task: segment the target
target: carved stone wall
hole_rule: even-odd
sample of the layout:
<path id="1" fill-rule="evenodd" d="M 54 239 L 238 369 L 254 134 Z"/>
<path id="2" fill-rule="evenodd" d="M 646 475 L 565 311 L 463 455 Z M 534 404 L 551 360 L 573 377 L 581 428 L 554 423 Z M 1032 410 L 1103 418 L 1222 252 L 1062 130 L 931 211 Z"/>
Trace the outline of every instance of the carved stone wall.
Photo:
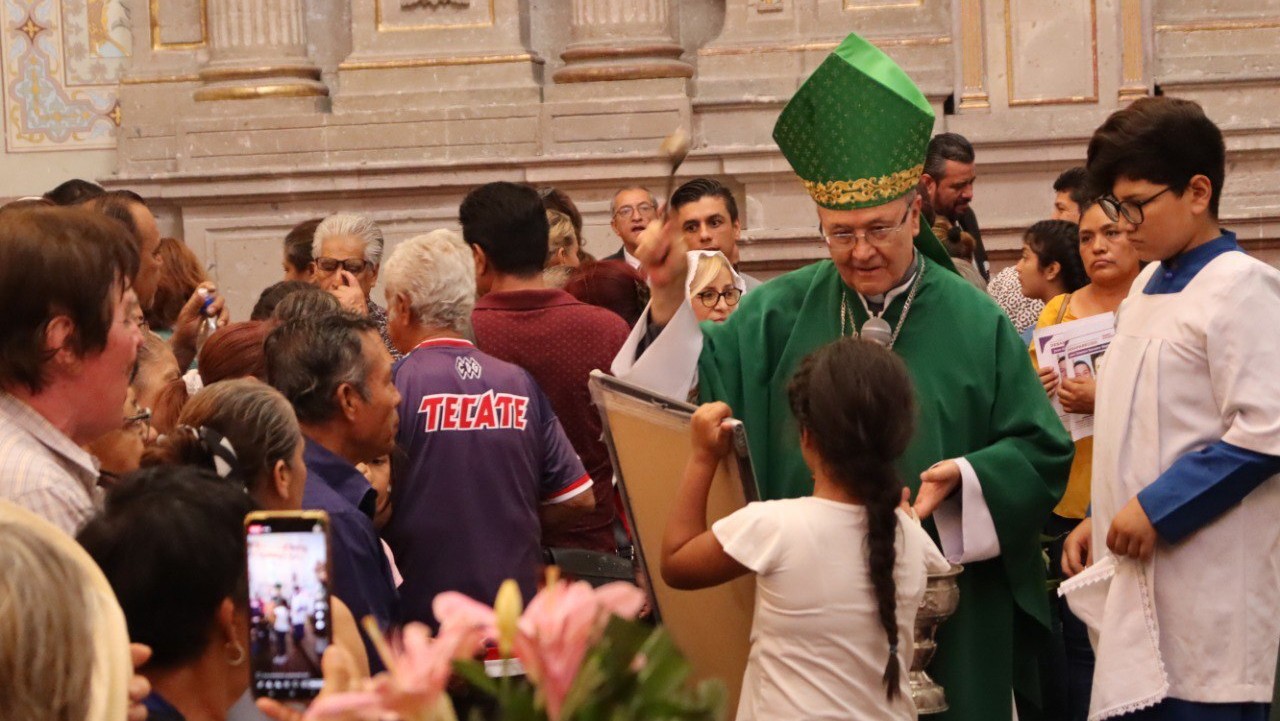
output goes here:
<path id="1" fill-rule="evenodd" d="M 920 85 L 940 116 L 935 129 L 965 133 L 978 148 L 979 180 L 974 206 L 997 265 L 1013 259 L 1022 229 L 1049 214 L 1052 180 L 1060 170 L 1082 161 L 1088 136 L 1107 114 L 1136 97 L 1159 91 L 1199 99 L 1227 134 L 1231 162 L 1222 213 L 1250 249 L 1267 257 L 1280 253 L 1280 125 L 1280 12 L 1267 0 L 571 0 L 253 0 L 258 19 L 269 9 L 291 13 L 289 39 L 236 56 L 232 74 L 209 21 L 239 7 L 244 22 L 246 0 L 138 0 L 130 6 L 134 61 L 119 87 L 118 174 L 107 180 L 157 199 L 167 229 L 187 240 L 209 263 L 241 316 L 261 288 L 278 277 L 279 243 L 288 227 L 303 219 L 342 209 L 370 213 L 393 241 L 456 222 L 456 206 L 469 187 L 498 178 L 560 187 L 574 197 L 585 214 L 587 249 L 603 255 L 618 247 L 608 227 L 608 201 L 616 186 L 639 182 L 661 187 L 665 168 L 656 151 L 661 138 L 678 125 L 691 130 L 695 146 L 680 175 L 714 175 L 727 181 L 739 196 L 745 227 L 744 263 L 766 276 L 823 255 L 811 204 L 770 137 L 773 120 L 796 87 L 849 31 L 860 31 L 896 59 Z M 5 0 L 7 7 L 55 0 Z M 211 86 L 244 88 L 208 96 Z"/>

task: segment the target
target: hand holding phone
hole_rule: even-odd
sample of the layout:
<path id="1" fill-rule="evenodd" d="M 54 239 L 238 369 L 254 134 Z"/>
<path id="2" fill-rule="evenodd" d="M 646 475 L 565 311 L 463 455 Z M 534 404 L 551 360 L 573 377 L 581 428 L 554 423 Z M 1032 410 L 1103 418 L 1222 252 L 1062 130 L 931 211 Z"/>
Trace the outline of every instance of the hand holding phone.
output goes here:
<path id="1" fill-rule="evenodd" d="M 249 591 L 251 686 L 255 697 L 288 700 L 314 699 L 323 686 L 321 657 L 332 642 L 332 614 L 328 586 L 330 570 L 329 556 L 328 515 L 321 511 L 252 512 L 245 519 Z"/>

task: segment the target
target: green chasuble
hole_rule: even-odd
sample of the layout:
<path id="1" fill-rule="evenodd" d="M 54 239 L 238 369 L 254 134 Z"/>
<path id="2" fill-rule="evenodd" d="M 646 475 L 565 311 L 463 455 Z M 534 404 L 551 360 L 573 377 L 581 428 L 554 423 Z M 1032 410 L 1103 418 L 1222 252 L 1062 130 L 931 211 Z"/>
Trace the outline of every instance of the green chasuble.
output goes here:
<path id="1" fill-rule="evenodd" d="M 1044 564 L 1039 542 L 1042 526 L 1062 494 L 1074 452 L 1072 441 L 1052 409 L 1016 331 L 995 303 L 959 276 L 926 257 L 920 288 L 893 349 L 906 361 L 913 379 L 919 412 L 915 437 L 898 466 L 903 480 L 915 491 L 920 473 L 938 461 L 965 456 L 977 473 L 998 534 L 1001 556 L 967 565 L 959 578 L 960 604 L 956 614 L 941 627 L 930 674 L 945 687 L 951 710 L 937 718 L 949 721 L 998 721 L 1011 719 L 1011 689 L 1034 704 L 1039 702 L 1036 654 L 1050 627 Z M 743 297 L 740 308 L 723 324 L 703 323 L 704 344 L 698 364 L 701 401 L 725 400 L 746 426 L 763 499 L 789 498 L 812 494 L 812 480 L 800 454 L 797 428 L 790 411 L 785 387 L 802 357 L 841 335 L 841 305 L 845 292 L 858 327 L 867 319 L 862 303 L 842 281 L 833 262 L 825 260 L 772 280 Z M 907 293 L 895 297 L 883 317 L 895 328 Z M 830 542 L 859 543 L 851 537 Z M 936 540 L 932 519 L 925 522 Z"/>

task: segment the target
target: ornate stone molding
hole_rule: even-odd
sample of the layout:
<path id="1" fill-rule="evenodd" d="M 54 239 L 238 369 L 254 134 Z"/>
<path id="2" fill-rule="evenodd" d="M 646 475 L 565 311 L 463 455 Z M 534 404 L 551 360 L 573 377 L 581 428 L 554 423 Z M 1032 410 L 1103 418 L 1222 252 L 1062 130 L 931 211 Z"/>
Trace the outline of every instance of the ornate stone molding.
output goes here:
<path id="1" fill-rule="evenodd" d="M 320 69 L 308 60 L 301 0 L 209 0 L 210 44 L 210 62 L 198 72 L 202 85 L 194 94 L 196 101 L 245 100 L 267 97 L 319 97 L 328 95 L 328 89 L 320 80 Z"/>
<path id="2" fill-rule="evenodd" d="M 693 76 L 693 67 L 679 59 L 685 50 L 672 37 L 667 0 L 573 0 L 571 26 L 573 40 L 560 55 L 567 64 L 553 75 L 555 83 L 671 78 L 689 78 Z"/>

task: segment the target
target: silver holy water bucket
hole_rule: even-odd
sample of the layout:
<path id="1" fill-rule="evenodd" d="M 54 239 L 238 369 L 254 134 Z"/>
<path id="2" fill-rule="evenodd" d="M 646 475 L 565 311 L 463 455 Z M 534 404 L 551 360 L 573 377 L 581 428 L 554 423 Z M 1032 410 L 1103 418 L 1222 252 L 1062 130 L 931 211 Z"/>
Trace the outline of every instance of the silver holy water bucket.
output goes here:
<path id="1" fill-rule="evenodd" d="M 928 575 L 925 593 L 915 621 L 914 638 L 914 651 L 909 677 L 912 698 L 920 715 L 935 714 L 948 710 L 945 690 L 928 675 L 926 669 L 934 657 L 937 647 L 935 638 L 938 627 L 955 612 L 959 599 L 957 577 L 964 570 L 962 565 L 953 565 L 949 571 Z"/>

